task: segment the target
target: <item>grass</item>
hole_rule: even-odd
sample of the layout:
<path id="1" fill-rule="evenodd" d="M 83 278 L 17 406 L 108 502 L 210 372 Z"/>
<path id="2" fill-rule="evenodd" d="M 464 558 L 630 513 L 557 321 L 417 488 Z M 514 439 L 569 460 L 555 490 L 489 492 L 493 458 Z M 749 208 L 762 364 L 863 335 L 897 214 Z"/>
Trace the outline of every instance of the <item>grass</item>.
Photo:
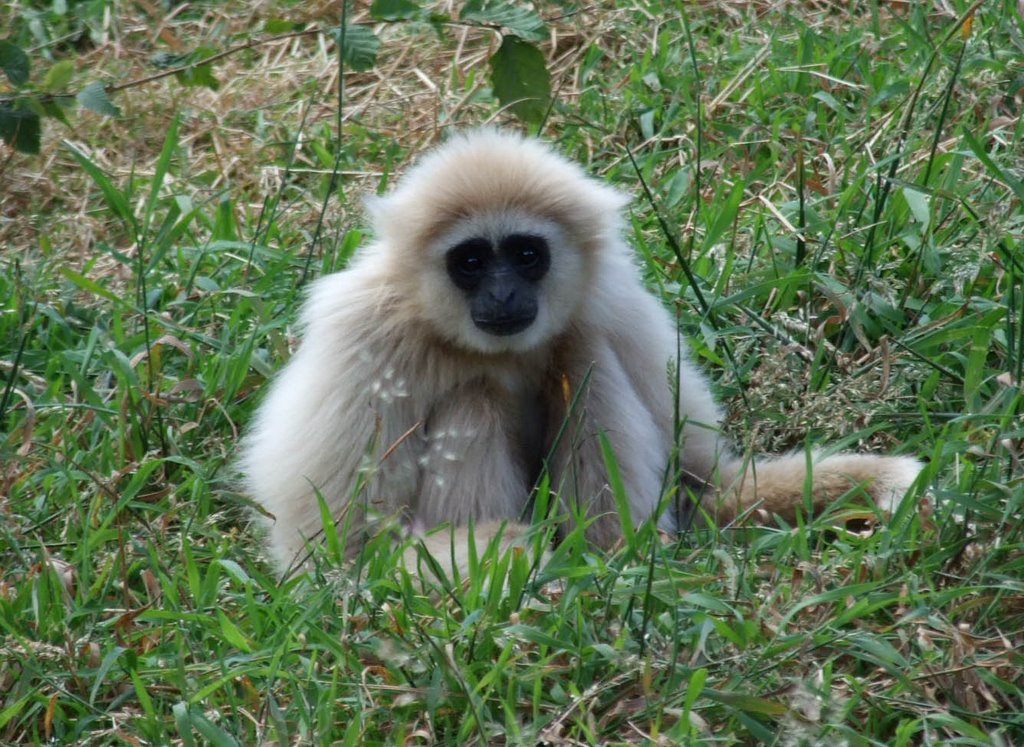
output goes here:
<path id="1" fill-rule="evenodd" d="M 327 548 L 308 577 L 278 583 L 261 557 L 230 462 L 262 389 L 295 344 L 291 325 L 306 280 L 342 267 L 367 235 L 358 195 L 380 189 L 446 126 L 502 118 L 479 65 L 496 41 L 490 32 L 455 27 L 442 36 L 411 23 L 381 26 L 384 43 L 374 69 L 346 76 L 340 137 L 333 48 L 311 37 L 264 46 L 222 61 L 218 92 L 163 81 L 121 92 L 119 120 L 77 114 L 73 131 L 48 121 L 40 156 L 5 155 L 0 185 L 0 742 L 95 744 L 675 744 L 679 743 L 1012 744 L 1024 742 L 1024 476 L 1021 468 L 1024 258 L 1021 15 L 1014 2 L 950 3 L 619 3 L 572 13 L 546 8 L 554 34 L 545 48 L 558 98 L 543 133 L 595 173 L 636 195 L 627 226 L 651 284 L 671 305 L 730 409 L 727 430 L 746 451 L 773 452 L 826 442 L 844 448 L 917 454 L 929 462 L 919 489 L 884 527 L 863 535 L 834 528 L 829 516 L 792 527 L 702 531 L 667 539 L 641 527 L 618 552 L 598 553 L 572 534 L 535 574 L 525 553 L 494 559 L 460 587 L 425 596 L 384 539 L 368 548 L 359 569 L 345 568 Z M 269 16 L 336 24 L 319 10 L 272 4 L 188 5 L 160 21 L 161 43 L 193 47 L 245 39 Z M 141 4 L 97 24 L 79 59 L 113 82 L 143 76 L 152 32 Z M 55 42 L 34 51 L 59 57 L 72 52 Z M 342 178 L 330 187 L 336 155 Z"/>

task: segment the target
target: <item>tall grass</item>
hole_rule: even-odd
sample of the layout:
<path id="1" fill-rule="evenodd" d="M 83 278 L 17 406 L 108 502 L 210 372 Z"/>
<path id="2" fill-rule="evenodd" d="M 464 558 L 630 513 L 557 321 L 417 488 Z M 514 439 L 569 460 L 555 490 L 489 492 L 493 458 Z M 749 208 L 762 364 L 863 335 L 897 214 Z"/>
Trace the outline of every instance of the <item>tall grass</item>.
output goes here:
<path id="1" fill-rule="evenodd" d="M 512 744 L 683 743 L 1012 744 L 1024 741 L 1024 491 L 1021 472 L 1024 254 L 1021 15 L 1012 1 L 945 4 L 622 4 L 559 17 L 550 62 L 560 94 L 543 133 L 596 174 L 637 195 L 627 225 L 651 286 L 665 298 L 730 408 L 727 430 L 746 451 L 779 451 L 816 445 L 917 454 L 929 463 L 920 484 L 885 526 L 856 534 L 827 516 L 791 527 L 694 531 L 674 539 L 638 526 L 618 552 L 598 553 L 575 530 L 536 568 L 530 552 L 500 556 L 483 547 L 480 572 L 429 595 L 403 570 L 387 538 L 371 543 L 355 570 L 324 549 L 309 576 L 279 582 L 262 559 L 231 464 L 235 445 L 267 380 L 291 353 L 295 312 L 306 278 L 341 268 L 364 239 L 357 194 L 383 186 L 441 123 L 473 124 L 495 114 L 497 105 L 472 63 L 492 39 L 475 31 L 446 44 L 413 24 L 390 26 L 377 76 L 348 79 L 345 118 L 317 87 L 335 73 L 311 41 L 237 61 L 230 85 L 213 99 L 160 84 L 126 103 L 149 124 L 83 118 L 77 131 L 48 131 L 40 161 L 19 156 L 0 176 L 0 190 L 20 214 L 0 225 L 0 569 L 0 742 L 103 744 Z M 218 33 L 215 9 L 167 21 L 180 37 L 196 46 Z M 308 64 L 294 90 L 273 88 L 300 60 Z M 114 21 L 127 39 L 146 25 L 127 15 Z M 100 47 L 101 62 L 118 71 L 114 47 Z M 245 105 L 264 86 L 278 97 Z M 407 100 L 426 77 L 433 88 Z"/>

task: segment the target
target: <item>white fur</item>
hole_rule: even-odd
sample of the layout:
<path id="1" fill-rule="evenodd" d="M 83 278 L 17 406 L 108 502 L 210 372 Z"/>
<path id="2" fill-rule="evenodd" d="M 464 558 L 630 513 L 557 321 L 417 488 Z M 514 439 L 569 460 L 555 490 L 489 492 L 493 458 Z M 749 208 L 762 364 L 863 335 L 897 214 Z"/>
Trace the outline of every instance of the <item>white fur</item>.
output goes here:
<path id="1" fill-rule="evenodd" d="M 611 546 L 621 534 L 600 441 L 602 433 L 611 444 L 635 523 L 650 518 L 682 481 L 697 490 L 707 511 L 729 522 L 747 507 L 760 505 L 788 517 L 804 504 L 806 465 L 803 455 L 745 464 L 720 441 L 720 413 L 703 375 L 682 351 L 673 318 L 643 286 L 631 251 L 620 236 L 619 212 L 627 200 L 539 142 L 495 129 L 459 135 L 423 158 L 390 195 L 370 201 L 377 238 L 348 269 L 315 283 L 302 312 L 303 344 L 272 385 L 243 444 L 241 462 L 248 491 L 270 516 L 268 549 L 281 569 L 290 567 L 322 529 L 317 494 L 358 545 L 360 531 L 372 531 L 372 516 L 402 513 L 417 526 L 478 524 L 484 531 L 523 519 L 539 459 L 551 452 L 551 482 L 563 502 L 580 504 L 593 520 L 587 533 L 598 545 Z M 551 269 L 539 285 L 539 314 L 530 328 L 505 338 L 487 335 L 473 326 L 462 294 L 450 283 L 444 267 L 444 251 L 464 238 L 483 235 L 494 240 L 515 230 L 544 235 L 551 250 Z M 914 481 L 921 466 L 913 459 L 842 455 L 821 460 L 814 468 L 811 503 L 818 508 L 860 484 L 887 511 Z M 675 442 L 675 386 L 681 423 L 680 474 L 666 474 Z M 676 530 L 678 513 L 671 506 L 657 517 L 662 529 Z"/>

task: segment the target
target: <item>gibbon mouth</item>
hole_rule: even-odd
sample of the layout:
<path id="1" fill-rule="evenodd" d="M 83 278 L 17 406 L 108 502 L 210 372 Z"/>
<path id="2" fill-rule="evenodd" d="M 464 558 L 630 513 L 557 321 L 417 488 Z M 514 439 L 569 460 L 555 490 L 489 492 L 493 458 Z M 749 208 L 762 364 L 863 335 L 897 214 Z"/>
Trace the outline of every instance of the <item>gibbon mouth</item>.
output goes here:
<path id="1" fill-rule="evenodd" d="M 481 330 L 491 335 L 504 337 L 513 335 L 525 330 L 534 322 L 534 316 L 505 319 L 474 319 L 474 324 Z"/>

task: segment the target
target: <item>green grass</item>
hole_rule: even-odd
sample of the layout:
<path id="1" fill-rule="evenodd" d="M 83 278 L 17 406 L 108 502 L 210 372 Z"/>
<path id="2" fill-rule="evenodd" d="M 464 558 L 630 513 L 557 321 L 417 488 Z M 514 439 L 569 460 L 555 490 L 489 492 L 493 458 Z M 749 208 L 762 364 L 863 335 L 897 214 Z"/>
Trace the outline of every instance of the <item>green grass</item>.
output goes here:
<path id="1" fill-rule="evenodd" d="M 345 567 L 327 548 L 308 577 L 280 583 L 263 563 L 231 465 L 235 446 L 268 379 L 288 357 L 304 279 L 341 268 L 367 234 L 357 196 L 386 184 L 427 138 L 435 118 L 469 126 L 495 114 L 499 106 L 455 46 L 413 23 L 390 26 L 377 66 L 389 86 L 353 76 L 341 112 L 355 112 L 337 138 L 328 88 L 300 82 L 277 100 L 244 106 L 302 55 L 316 62 L 315 40 L 303 40 L 292 57 L 239 59 L 221 101 L 166 82 L 135 92 L 124 121 L 82 118 L 75 132 L 49 122 L 40 157 L 15 156 L 0 173 L 0 195 L 20 207 L 0 224 L 0 742 L 100 744 L 688 744 L 1011 744 L 1024 742 L 1024 400 L 1023 18 L 1010 0 L 981 3 L 969 33 L 933 4 L 626 4 L 550 21 L 560 37 L 553 110 L 543 133 L 595 173 L 636 195 L 627 225 L 652 287 L 679 310 L 681 323 L 731 411 L 726 427 L 744 450 L 778 451 L 818 444 L 916 454 L 929 462 L 917 494 L 873 534 L 846 533 L 826 517 L 794 527 L 693 532 L 675 540 L 639 527 L 620 552 L 596 553 L 574 532 L 539 569 L 520 552 L 431 597 L 401 570 L 386 538 L 370 544 L 358 568 Z M 207 43 L 218 27 L 197 12 L 174 21 L 187 46 Z M 395 104 L 420 78 L 414 67 L 437 86 L 432 106 Z M 124 76 L 121 58 L 98 47 L 101 67 Z M 344 177 L 335 193 L 326 195 L 337 148 Z M 461 53 L 484 49 L 491 37 L 475 32 Z M 114 18 L 126 39 L 146 24 Z M 306 104 L 328 109 L 305 120 Z"/>

